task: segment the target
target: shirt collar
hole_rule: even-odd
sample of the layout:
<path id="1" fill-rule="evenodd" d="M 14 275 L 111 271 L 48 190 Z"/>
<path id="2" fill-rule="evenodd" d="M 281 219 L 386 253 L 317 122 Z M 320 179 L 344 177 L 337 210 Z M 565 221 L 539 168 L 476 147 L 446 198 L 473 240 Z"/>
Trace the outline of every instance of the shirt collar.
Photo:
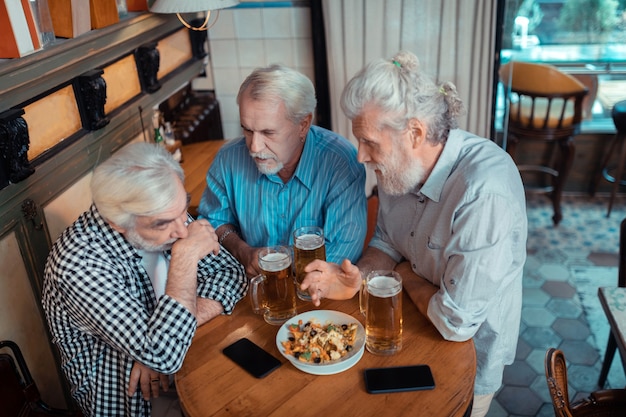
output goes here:
<path id="1" fill-rule="evenodd" d="M 94 204 L 93 203 L 89 210 L 90 226 L 92 233 L 104 241 L 112 252 L 120 258 L 129 259 L 138 258 L 140 260 L 141 256 L 138 252 L 125 238 L 121 233 L 112 228 L 108 222 L 103 218 Z"/>
<path id="2" fill-rule="evenodd" d="M 314 172 L 313 171 L 315 164 L 315 154 L 319 148 L 317 136 L 312 133 L 313 127 L 312 125 L 307 134 L 305 142 L 298 165 L 294 173 L 293 178 L 297 178 L 302 184 L 310 190 L 312 188 Z"/>
<path id="3" fill-rule="evenodd" d="M 289 181 L 295 179 L 299 180 L 302 184 L 310 190 L 312 188 L 313 180 L 313 175 L 312 168 L 315 162 L 315 154 L 318 148 L 317 140 L 317 136 L 312 133 L 313 127 L 312 125 L 307 134 L 306 138 L 300 159 L 292 177 Z M 263 174 L 257 170 L 258 174 L 258 181 L 263 177 L 267 177 L 270 181 L 283 184 L 282 179 L 276 174 L 269 175 Z"/>
<path id="4" fill-rule="evenodd" d="M 448 138 L 444 145 L 443 149 L 431 173 L 422 187 L 419 192 L 431 200 L 436 202 L 440 201 L 444 186 L 458 160 L 459 155 L 461 150 L 463 141 L 461 133 L 459 129 L 455 129 L 450 131 Z"/>

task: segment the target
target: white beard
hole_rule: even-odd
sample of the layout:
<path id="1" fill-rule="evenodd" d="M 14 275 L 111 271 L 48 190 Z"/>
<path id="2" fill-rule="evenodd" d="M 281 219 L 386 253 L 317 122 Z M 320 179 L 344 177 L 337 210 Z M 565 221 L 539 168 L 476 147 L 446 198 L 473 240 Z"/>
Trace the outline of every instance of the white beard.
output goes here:
<path id="1" fill-rule="evenodd" d="M 270 167 L 266 164 L 260 163 L 255 159 L 255 162 L 259 171 L 263 174 L 268 175 L 276 174 L 282 169 L 284 165 L 273 155 L 260 153 L 250 153 L 251 157 L 264 159 L 276 161 L 274 167 Z"/>
<path id="2" fill-rule="evenodd" d="M 399 196 L 407 194 L 419 184 L 425 181 L 426 171 L 419 161 L 399 155 L 392 155 L 387 164 L 380 164 L 366 163 L 367 167 L 375 170 L 376 173 L 378 186 L 387 194 L 394 196 Z"/>

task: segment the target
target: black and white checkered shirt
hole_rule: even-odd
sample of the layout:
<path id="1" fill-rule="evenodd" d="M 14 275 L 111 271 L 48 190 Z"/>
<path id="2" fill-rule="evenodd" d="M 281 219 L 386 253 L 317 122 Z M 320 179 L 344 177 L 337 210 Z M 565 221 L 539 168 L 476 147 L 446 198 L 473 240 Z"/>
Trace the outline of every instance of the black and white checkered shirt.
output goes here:
<path id="1" fill-rule="evenodd" d="M 106 223 L 94 205 L 71 226 L 56 241 L 48 258 L 44 274 L 43 305 L 54 342 L 60 351 L 64 373 L 70 382 L 73 396 L 87 416 L 151 416 L 151 403 L 143 400 L 140 389 L 130 398 L 127 393 L 131 369 L 135 360 L 163 374 L 174 374 L 181 366 L 197 326 L 196 318 L 183 306 L 165 294 L 157 303 L 149 276 L 143 266 L 141 256 L 123 237 Z M 221 302 L 227 315 L 245 294 L 247 283 L 243 266 L 223 248 L 217 256 L 209 255 L 198 263 L 198 296 Z"/>

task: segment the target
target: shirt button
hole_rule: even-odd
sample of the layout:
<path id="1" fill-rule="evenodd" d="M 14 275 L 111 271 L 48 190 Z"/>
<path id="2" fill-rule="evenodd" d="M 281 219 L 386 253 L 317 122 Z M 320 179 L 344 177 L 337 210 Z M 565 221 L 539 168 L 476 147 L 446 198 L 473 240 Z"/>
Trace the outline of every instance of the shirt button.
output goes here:
<path id="1" fill-rule="evenodd" d="M 413 263 L 412 266 L 413 270 L 417 269 L 416 268 L 416 264 Z"/>
<path id="2" fill-rule="evenodd" d="M 414 232 L 412 231 L 410 234 L 411 238 L 412 237 L 414 236 Z"/>

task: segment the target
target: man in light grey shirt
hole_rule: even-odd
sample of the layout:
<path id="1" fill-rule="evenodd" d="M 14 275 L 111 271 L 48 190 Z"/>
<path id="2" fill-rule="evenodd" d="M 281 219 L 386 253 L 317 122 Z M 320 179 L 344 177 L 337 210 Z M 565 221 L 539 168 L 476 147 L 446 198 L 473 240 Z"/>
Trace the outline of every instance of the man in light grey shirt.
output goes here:
<path id="1" fill-rule="evenodd" d="M 338 299 L 352 297 L 360 288 L 362 276 L 375 269 L 396 269 L 403 276 L 403 286 L 417 306 L 447 340 L 462 341 L 473 339 L 477 357 L 477 369 L 472 416 L 484 416 L 488 411 L 493 395 L 501 386 L 504 366 L 514 361 L 521 313 L 523 267 L 526 259 L 527 222 L 524 189 L 518 170 L 508 154 L 492 142 L 456 128 L 456 118 L 464 109 L 452 83 L 436 84 L 420 71 L 417 57 L 410 52 L 400 52 L 390 61 L 379 60 L 368 65 L 349 82 L 342 96 L 342 109 L 352 121 L 353 132 L 359 142 L 358 159 L 376 172 L 379 188 L 380 205 L 375 235 L 356 266 L 345 260 L 341 265 L 315 261 L 307 267 L 308 274 L 301 288 L 308 290 L 317 306 L 322 297 Z"/>

